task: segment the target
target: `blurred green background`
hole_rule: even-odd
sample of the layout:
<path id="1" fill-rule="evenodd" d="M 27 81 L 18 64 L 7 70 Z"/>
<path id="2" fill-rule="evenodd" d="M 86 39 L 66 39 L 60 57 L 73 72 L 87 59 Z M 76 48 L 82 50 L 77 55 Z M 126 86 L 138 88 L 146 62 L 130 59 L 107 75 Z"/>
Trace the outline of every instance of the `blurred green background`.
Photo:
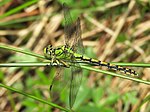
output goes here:
<path id="1" fill-rule="evenodd" d="M 86 55 L 92 58 L 96 58 L 108 62 L 137 62 L 150 63 L 150 1 L 148 0 L 74 0 L 0 0 L 0 44 L 5 44 L 15 46 L 19 48 L 37 53 L 43 55 L 43 49 L 48 45 L 58 46 L 64 44 L 64 35 L 63 31 L 64 25 L 64 20 L 62 10 L 62 5 L 65 1 L 70 9 L 71 15 L 74 21 L 79 17 L 81 18 L 82 35 L 83 43 L 85 47 L 85 55 Z M 139 108 L 140 111 L 146 112 L 150 112 L 150 104 L 147 102 L 142 106 L 143 101 L 149 93 L 149 86 L 128 80 L 123 79 L 102 74 L 91 71 L 83 70 L 83 77 L 81 86 L 73 109 L 78 112 L 134 112 Z M 2 83 L 40 98 L 51 102 L 49 86 L 52 81 L 52 77 L 58 69 L 50 67 L 6 67 L 4 68 L 0 68 L 0 83 Z M 40 102 L 21 95 L 17 93 L 9 91 L 3 88 L 0 88 L 0 111 L 16 112 L 20 111 L 29 112 L 29 111 L 36 112 L 60 112 L 61 110 Z M 38 62 L 42 61 L 35 57 L 0 49 L 0 63 L 13 62 Z M 142 79 L 150 80 L 150 69 L 133 67 L 133 69 L 139 73 Z M 65 108 L 68 102 L 66 94 L 64 93 L 59 95 L 56 103 Z M 58 90 L 60 93 L 62 90 Z"/>

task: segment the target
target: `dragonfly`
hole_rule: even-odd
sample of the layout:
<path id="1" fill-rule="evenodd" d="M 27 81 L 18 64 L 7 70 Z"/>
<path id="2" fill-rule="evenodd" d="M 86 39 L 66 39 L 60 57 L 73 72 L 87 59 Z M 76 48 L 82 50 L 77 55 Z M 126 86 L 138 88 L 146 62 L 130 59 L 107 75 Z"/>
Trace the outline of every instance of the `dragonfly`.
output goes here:
<path id="1" fill-rule="evenodd" d="M 64 18 L 65 22 L 64 28 L 65 38 L 65 45 L 54 47 L 52 45 L 48 45 L 45 49 L 44 47 L 44 53 L 45 57 L 53 62 L 57 63 L 59 65 L 60 63 L 64 65 L 64 67 L 71 69 L 71 70 L 70 74 L 66 74 L 70 77 L 65 79 L 67 83 L 69 80 L 69 107 L 72 108 L 75 102 L 76 97 L 80 87 L 82 79 L 82 70 L 80 66 L 80 63 L 91 64 L 89 65 L 98 66 L 104 66 L 108 68 L 109 69 L 122 72 L 128 75 L 137 76 L 139 75 L 133 70 L 128 68 L 126 68 L 112 64 L 95 59 L 84 56 L 84 47 L 81 38 L 81 31 L 80 18 L 77 19 L 74 23 L 71 17 L 69 9 L 65 3 L 63 5 Z M 59 70 L 58 73 L 57 74 L 61 75 L 59 72 L 60 72 Z"/>

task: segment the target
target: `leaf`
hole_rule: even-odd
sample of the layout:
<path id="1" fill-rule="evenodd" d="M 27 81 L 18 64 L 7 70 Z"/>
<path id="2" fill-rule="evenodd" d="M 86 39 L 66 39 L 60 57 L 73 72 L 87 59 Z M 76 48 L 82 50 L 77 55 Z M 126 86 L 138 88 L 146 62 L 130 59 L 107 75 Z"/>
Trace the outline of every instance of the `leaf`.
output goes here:
<path id="1" fill-rule="evenodd" d="M 1 83 L 1 79 L 2 81 L 4 77 L 4 74 L 0 69 L 0 81 Z"/>
<path id="2" fill-rule="evenodd" d="M 120 97 L 120 95 L 116 93 L 112 93 L 114 94 L 109 95 L 107 99 L 104 101 L 104 105 L 112 105 L 117 102 L 117 101 Z"/>
<path id="3" fill-rule="evenodd" d="M 36 69 L 36 73 L 39 77 L 40 83 L 48 85 L 46 84 L 49 84 L 49 79 L 46 75 L 45 73 L 44 75 L 44 72 L 38 69 Z"/>
<path id="4" fill-rule="evenodd" d="M 97 106 L 98 104 L 99 106 L 99 102 L 102 97 L 104 93 L 104 92 L 103 88 L 99 88 L 101 87 L 97 88 L 94 88 L 92 92 L 92 96 L 93 100 Z"/>
<path id="5" fill-rule="evenodd" d="M 121 42 L 121 43 L 125 42 L 126 39 L 127 41 L 127 38 L 125 34 L 123 33 L 121 33 L 118 35 L 117 42 Z"/>

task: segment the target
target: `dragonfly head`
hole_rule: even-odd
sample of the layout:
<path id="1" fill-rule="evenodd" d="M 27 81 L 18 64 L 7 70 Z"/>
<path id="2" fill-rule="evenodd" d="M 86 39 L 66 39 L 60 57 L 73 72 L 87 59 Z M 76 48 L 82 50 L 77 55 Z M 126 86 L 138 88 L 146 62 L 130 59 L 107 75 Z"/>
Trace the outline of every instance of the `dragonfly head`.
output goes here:
<path id="1" fill-rule="evenodd" d="M 53 45 L 48 45 L 48 46 L 44 48 L 44 56 L 48 59 L 52 59 L 53 55 L 53 50 L 55 49 L 51 46 Z"/>

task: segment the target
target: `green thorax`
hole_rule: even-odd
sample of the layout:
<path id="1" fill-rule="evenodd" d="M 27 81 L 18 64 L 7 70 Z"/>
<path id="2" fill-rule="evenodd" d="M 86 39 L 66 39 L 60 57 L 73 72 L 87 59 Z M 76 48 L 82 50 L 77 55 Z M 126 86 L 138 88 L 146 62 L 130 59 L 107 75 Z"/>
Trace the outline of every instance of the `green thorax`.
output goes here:
<path id="1" fill-rule="evenodd" d="M 71 47 L 70 47 L 66 45 L 61 46 L 54 48 L 50 45 L 48 45 L 44 50 L 44 54 L 46 58 L 51 60 L 52 59 L 56 59 L 69 60 L 73 60 L 71 59 L 77 57 L 81 56 L 81 55 L 74 52 Z"/>

